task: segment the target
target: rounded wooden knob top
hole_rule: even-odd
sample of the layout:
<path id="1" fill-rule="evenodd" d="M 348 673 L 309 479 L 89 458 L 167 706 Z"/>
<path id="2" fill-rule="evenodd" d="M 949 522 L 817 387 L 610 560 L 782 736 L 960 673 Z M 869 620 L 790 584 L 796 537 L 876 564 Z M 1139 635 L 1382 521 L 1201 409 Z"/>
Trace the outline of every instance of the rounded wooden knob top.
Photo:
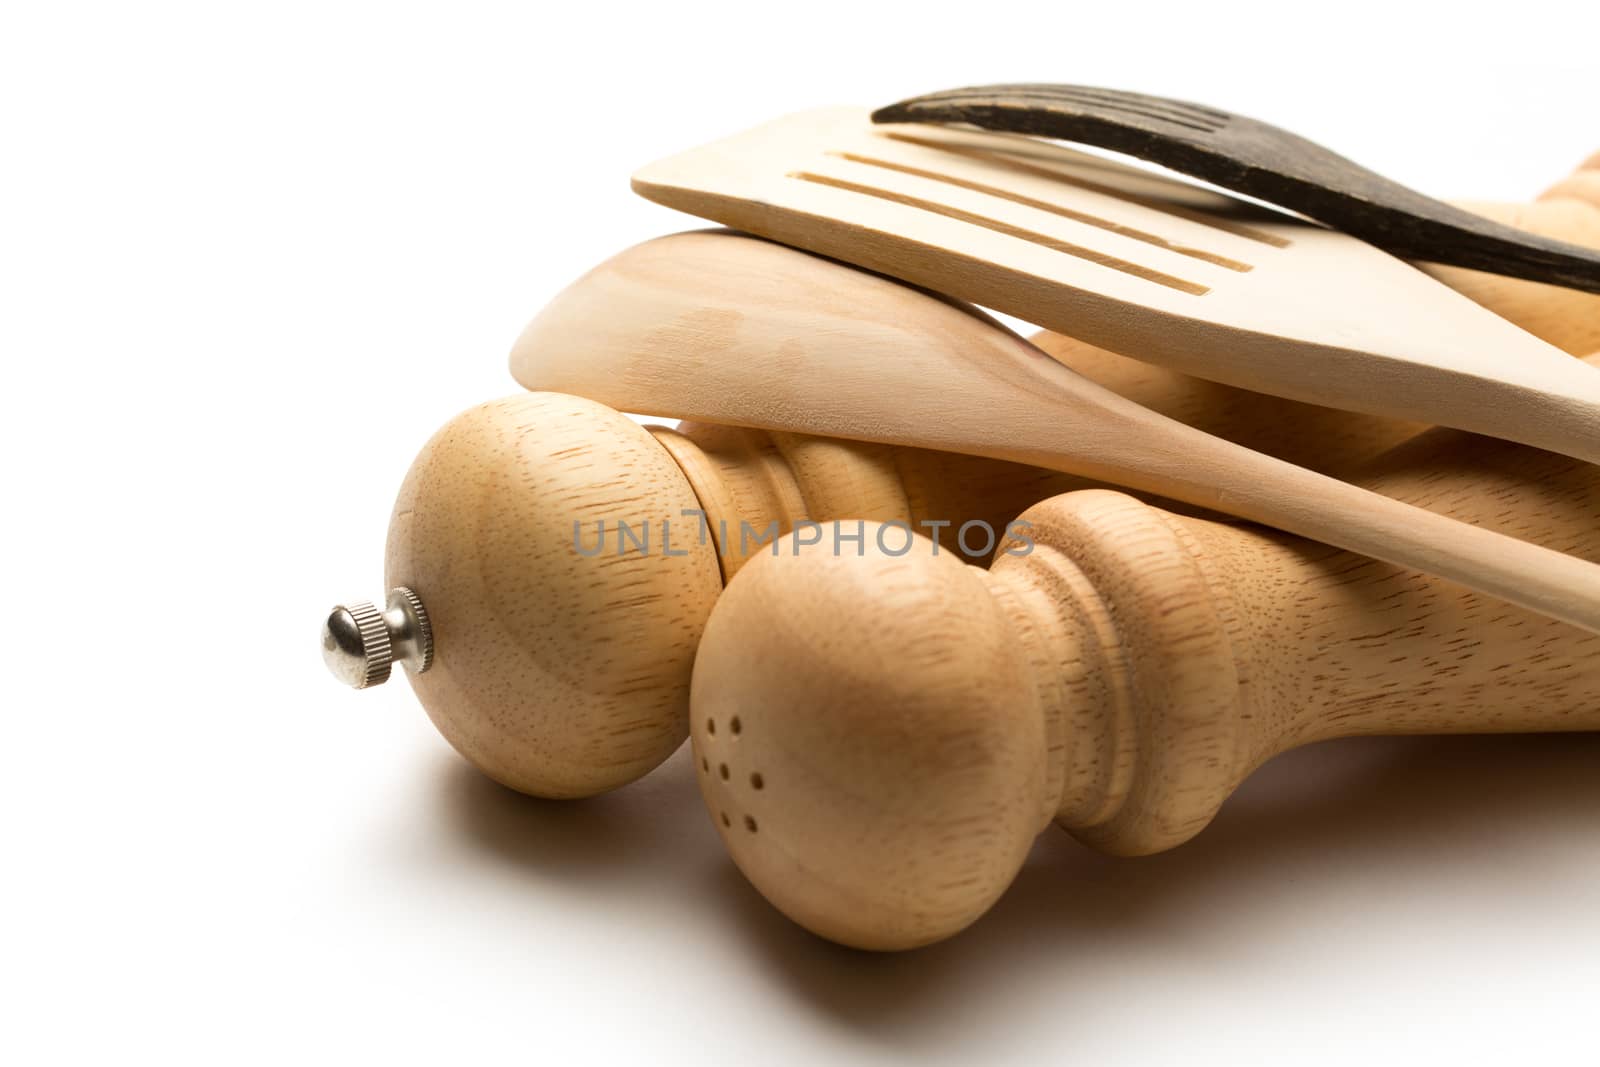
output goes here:
<path id="1" fill-rule="evenodd" d="M 483 404 L 453 419 L 424 447 L 404 481 L 391 522 L 386 561 L 386 585 L 410 588 L 427 605 L 435 654 L 430 668 L 409 678 L 430 717 L 453 746 L 490 776 L 519 791 L 552 798 L 589 795 L 632 781 L 666 758 L 683 740 L 690 671 L 703 622 L 722 586 L 714 545 L 698 542 L 692 517 L 673 528 L 671 544 L 662 544 L 662 521 L 698 507 L 697 497 L 677 466 L 644 428 L 603 405 L 562 394 L 530 393 Z M 649 538 L 647 549 L 622 544 L 616 528 L 623 521 Z"/>
<path id="2" fill-rule="evenodd" d="M 1570 199 L 1586 203 L 1600 209 L 1600 152 L 1597 152 L 1578 166 L 1572 174 L 1563 179 L 1541 195 L 1540 200 Z"/>
<path id="3" fill-rule="evenodd" d="M 813 552 L 756 557 L 732 581 L 709 621 L 695 669 L 691 705 L 691 734 L 702 793 L 736 864 L 765 896 L 799 924 L 836 941 L 868 949 L 904 949 L 945 938 L 973 921 L 1004 891 L 1049 818 L 1046 727 L 1027 648 L 1011 638 L 1003 604 L 986 593 L 984 573 L 917 536 L 906 555 Z"/>

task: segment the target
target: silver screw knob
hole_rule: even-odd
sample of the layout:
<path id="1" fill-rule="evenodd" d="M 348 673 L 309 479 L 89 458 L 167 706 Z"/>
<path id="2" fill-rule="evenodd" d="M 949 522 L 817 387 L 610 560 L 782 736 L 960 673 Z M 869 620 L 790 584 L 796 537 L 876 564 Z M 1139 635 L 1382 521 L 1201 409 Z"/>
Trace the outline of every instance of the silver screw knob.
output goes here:
<path id="1" fill-rule="evenodd" d="M 354 688 L 360 689 L 381 684 L 390 676 L 393 663 L 400 662 L 419 675 L 430 668 L 433 658 L 433 636 L 430 621 L 420 598 L 408 587 L 396 587 L 389 592 L 385 611 L 380 611 L 370 602 L 364 601 L 334 606 L 324 624 L 322 634 L 323 659 L 335 677 Z"/>

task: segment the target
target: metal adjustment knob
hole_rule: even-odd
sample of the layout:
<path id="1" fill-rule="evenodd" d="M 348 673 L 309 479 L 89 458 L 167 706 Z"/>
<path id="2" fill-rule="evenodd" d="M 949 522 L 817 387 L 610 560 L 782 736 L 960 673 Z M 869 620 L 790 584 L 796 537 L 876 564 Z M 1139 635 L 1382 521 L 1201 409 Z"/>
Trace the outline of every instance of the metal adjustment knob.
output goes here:
<path id="1" fill-rule="evenodd" d="M 334 606 L 324 624 L 322 634 L 323 657 L 330 670 L 340 681 L 359 689 L 381 684 L 389 678 L 393 663 L 400 662 L 417 674 L 428 670 L 433 660 L 433 635 L 428 616 L 420 598 L 408 587 L 396 587 L 389 592 L 385 611 L 380 611 L 369 601 Z"/>

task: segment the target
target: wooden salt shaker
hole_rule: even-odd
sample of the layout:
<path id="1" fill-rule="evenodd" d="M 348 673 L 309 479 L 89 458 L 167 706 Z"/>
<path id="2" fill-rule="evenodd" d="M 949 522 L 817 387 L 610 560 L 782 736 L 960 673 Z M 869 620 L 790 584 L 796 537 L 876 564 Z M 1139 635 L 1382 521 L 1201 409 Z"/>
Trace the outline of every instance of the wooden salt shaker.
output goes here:
<path id="1" fill-rule="evenodd" d="M 1089 845 L 1117 855 L 1140 855 L 1178 846 L 1203 828 L 1247 773 L 1274 754 L 1315 740 L 1355 735 L 1600 729 L 1600 637 L 1418 574 L 1261 528 L 1172 515 L 1121 493 L 1090 489 L 1059 496 L 1027 510 L 1029 547 L 1011 538 L 986 572 L 916 543 L 901 556 L 885 551 L 869 523 L 863 547 L 754 560 L 724 594 L 706 628 L 693 678 L 691 728 L 703 796 L 738 866 L 776 907 L 815 933 L 859 948 L 904 949 L 946 938 L 980 917 L 1013 880 L 1035 836 L 1052 820 Z M 1436 429 L 1386 454 L 1358 480 L 1383 493 L 1591 560 L 1600 560 L 1600 468 L 1532 448 Z"/>

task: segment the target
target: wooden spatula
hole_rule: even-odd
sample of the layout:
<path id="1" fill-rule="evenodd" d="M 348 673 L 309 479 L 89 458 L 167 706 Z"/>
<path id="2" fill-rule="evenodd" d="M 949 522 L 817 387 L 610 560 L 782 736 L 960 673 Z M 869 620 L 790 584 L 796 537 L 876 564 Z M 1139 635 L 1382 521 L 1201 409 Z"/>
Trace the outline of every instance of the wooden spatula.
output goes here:
<path id="1" fill-rule="evenodd" d="M 841 108 L 802 113 L 646 167 L 633 177 L 636 191 L 661 203 L 1014 315 L 1123 354 L 1223 382 L 1314 403 L 1467 429 L 1600 462 L 1600 372 L 1512 326 L 1408 265 L 1354 238 L 1172 180 L 1026 137 L 928 127 L 872 125 L 864 110 Z"/>
<path id="2" fill-rule="evenodd" d="M 873 112 L 876 122 L 967 124 L 989 130 L 1033 135 L 1093 145 L 1129 154 L 1308 216 L 1400 256 L 1600 292 L 1600 251 L 1523 231 L 1423 195 L 1287 130 L 1250 118 L 1195 103 L 1107 88 L 1054 84 L 1014 84 L 955 89 L 915 97 Z"/>
<path id="3" fill-rule="evenodd" d="M 1257 521 L 1452 581 L 1600 633 L 1600 566 L 1424 511 L 1243 448 L 1156 414 L 1084 378 L 972 309 L 875 275 L 772 243 L 721 232 L 666 237 L 631 249 L 596 268 L 555 298 L 528 326 L 512 351 L 511 372 L 525 387 L 578 394 L 626 411 L 985 455 L 1096 478 Z M 624 511 L 614 519 L 632 522 L 639 516 Z"/>

